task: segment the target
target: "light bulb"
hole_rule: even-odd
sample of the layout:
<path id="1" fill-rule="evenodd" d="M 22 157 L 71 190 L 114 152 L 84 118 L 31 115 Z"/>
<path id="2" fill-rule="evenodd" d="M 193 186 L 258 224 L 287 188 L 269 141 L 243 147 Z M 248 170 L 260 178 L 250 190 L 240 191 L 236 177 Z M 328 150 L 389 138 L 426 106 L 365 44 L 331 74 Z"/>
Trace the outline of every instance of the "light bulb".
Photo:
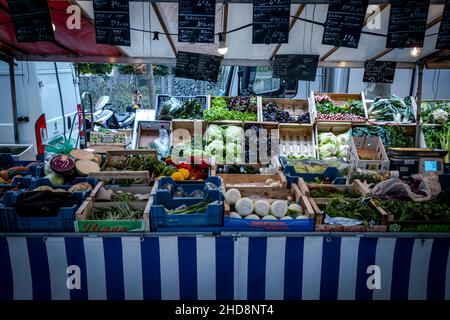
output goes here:
<path id="1" fill-rule="evenodd" d="M 55 23 L 54 25 L 52 22 L 52 27 L 54 32 L 56 29 Z"/>
<path id="2" fill-rule="evenodd" d="M 420 48 L 416 47 L 415 47 L 411 49 L 410 54 L 413 57 L 417 57 L 419 56 L 421 51 Z"/>
<path id="3" fill-rule="evenodd" d="M 228 52 L 228 48 L 226 42 L 225 37 L 223 33 L 219 33 L 219 42 L 218 51 L 220 55 L 224 55 Z"/>

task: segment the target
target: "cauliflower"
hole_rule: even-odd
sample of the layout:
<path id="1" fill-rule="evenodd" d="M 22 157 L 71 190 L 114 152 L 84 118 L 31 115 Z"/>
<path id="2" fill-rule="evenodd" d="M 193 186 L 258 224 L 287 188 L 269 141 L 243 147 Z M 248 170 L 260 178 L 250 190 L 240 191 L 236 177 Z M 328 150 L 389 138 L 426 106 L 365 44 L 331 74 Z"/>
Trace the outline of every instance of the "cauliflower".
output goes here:
<path id="1" fill-rule="evenodd" d="M 227 144 L 231 143 L 235 143 L 237 144 L 242 142 L 243 136 L 243 132 L 242 128 L 235 126 L 230 126 L 226 129 L 225 134 L 225 140 Z"/>
<path id="2" fill-rule="evenodd" d="M 348 132 L 341 134 L 336 137 L 337 138 L 337 142 L 342 146 L 343 145 L 348 145 L 348 144 L 350 140 L 350 133 L 348 130 Z"/>
<path id="3" fill-rule="evenodd" d="M 220 127 L 217 125 L 212 124 L 212 125 L 209 126 L 206 131 L 206 136 L 208 140 L 208 142 L 210 142 L 214 140 L 218 140 L 222 141 L 223 139 L 222 131 Z"/>
<path id="4" fill-rule="evenodd" d="M 325 144 L 319 145 L 319 155 L 322 160 L 335 157 L 335 156 L 339 149 L 339 145 L 334 143 L 329 143 Z"/>
<path id="5" fill-rule="evenodd" d="M 205 147 L 205 154 L 207 157 L 211 157 L 213 156 L 218 158 L 222 158 L 223 157 L 223 153 L 224 147 L 223 142 L 220 140 L 215 140 Z"/>
<path id="6" fill-rule="evenodd" d="M 433 117 L 436 123 L 441 124 L 443 124 L 447 122 L 448 120 L 448 113 L 444 110 L 440 109 L 436 109 L 432 114 Z"/>

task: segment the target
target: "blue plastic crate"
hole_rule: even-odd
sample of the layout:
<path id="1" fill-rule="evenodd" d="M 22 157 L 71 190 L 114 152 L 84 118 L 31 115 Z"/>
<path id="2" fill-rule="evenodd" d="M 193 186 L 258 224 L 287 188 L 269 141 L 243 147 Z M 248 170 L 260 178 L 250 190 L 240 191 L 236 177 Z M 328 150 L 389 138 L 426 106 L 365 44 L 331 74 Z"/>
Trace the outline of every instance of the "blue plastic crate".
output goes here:
<path id="1" fill-rule="evenodd" d="M 323 173 L 297 173 L 293 165 L 288 165 L 286 157 L 280 157 L 279 159 L 282 166 L 283 173 L 286 177 L 288 184 L 288 188 L 293 183 L 297 183 L 299 177 L 301 177 L 307 182 L 313 182 L 316 178 L 323 180 L 327 178 L 332 181 L 333 184 L 346 184 L 346 178 L 341 176 L 339 170 L 335 167 L 327 167 Z"/>
<path id="2" fill-rule="evenodd" d="M 187 232 L 198 230 L 197 227 L 218 227 L 223 225 L 223 202 L 219 200 L 218 204 L 209 204 L 204 213 L 182 214 L 168 214 L 166 209 L 174 209 L 183 205 L 189 206 L 204 201 L 200 198 L 177 198 L 173 199 L 168 192 L 154 194 L 153 203 L 150 210 L 151 230 L 154 231 L 173 231 L 171 230 L 165 230 L 165 228 L 178 228 Z M 212 194 L 209 194 L 208 199 L 215 201 Z"/>
<path id="3" fill-rule="evenodd" d="M 68 190 L 73 185 L 59 185 L 55 186 L 51 183 L 49 179 L 45 178 L 32 178 L 28 190 L 29 192 L 41 186 L 49 186 L 53 188 L 60 189 Z M 12 203 L 17 203 L 20 199 L 20 194 L 26 190 L 21 190 L 13 192 L 8 191 L 5 195 L 2 203 L 8 205 Z M 79 191 L 77 192 L 73 192 L 73 198 L 76 204 L 81 205 L 90 195 L 91 191 Z M 73 184 L 84 182 L 88 182 L 94 189 L 97 184 L 99 179 L 91 178 L 87 178 L 79 177 L 74 180 Z M 5 196 L 7 197 L 5 200 Z"/>
<path id="4" fill-rule="evenodd" d="M 66 207 L 60 208 L 57 215 L 53 217 L 23 217 L 18 215 L 15 208 L 2 205 L 0 205 L 0 209 L 1 231 L 8 232 L 73 232 L 74 228 L 75 214 L 78 206 Z"/>
<path id="5" fill-rule="evenodd" d="M 175 181 L 170 177 L 163 177 L 159 180 L 158 185 L 157 193 L 167 193 L 171 199 L 170 192 L 161 188 L 166 184 L 174 185 L 174 189 L 179 188 L 177 187 L 182 187 L 185 192 L 189 195 L 194 191 L 199 190 L 203 191 L 205 186 L 206 182 L 212 183 L 218 187 L 214 190 L 208 190 L 205 196 L 210 199 L 215 200 L 222 201 L 221 178 L 216 176 L 212 176 L 201 182 L 197 181 Z M 182 199 L 189 199 L 190 197 L 179 198 Z M 191 198 L 194 199 L 200 199 L 198 198 Z"/>
<path id="6" fill-rule="evenodd" d="M 5 192 L 4 192 L 3 196 L 0 200 L 0 203 L 7 205 L 11 204 L 13 200 L 14 194 L 18 191 L 22 191 L 27 189 L 30 188 L 31 182 L 32 182 L 34 178 L 30 176 L 26 176 L 28 177 L 18 177 L 14 179 L 10 185 L 0 185 L 1 186 L 6 186 L 10 187 L 16 190 L 9 190 Z M 21 188 L 17 190 L 18 185 L 22 186 L 21 187 Z"/>
<path id="7" fill-rule="evenodd" d="M 37 167 L 41 164 L 37 163 L 41 161 L 18 161 L 14 160 L 12 156 L 9 154 L 0 154 L 0 169 L 3 170 L 9 169 L 9 168 L 17 166 L 27 166 L 33 163 L 36 163 L 35 167 L 37 168 Z"/>

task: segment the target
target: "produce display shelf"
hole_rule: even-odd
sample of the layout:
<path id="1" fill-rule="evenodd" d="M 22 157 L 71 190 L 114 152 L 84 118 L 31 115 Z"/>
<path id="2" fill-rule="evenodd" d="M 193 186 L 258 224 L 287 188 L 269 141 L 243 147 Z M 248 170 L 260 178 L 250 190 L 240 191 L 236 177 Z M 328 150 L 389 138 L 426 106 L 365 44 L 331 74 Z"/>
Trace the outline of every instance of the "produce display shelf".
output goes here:
<path id="1" fill-rule="evenodd" d="M 203 110 L 207 109 L 208 103 L 208 98 L 206 95 L 188 96 L 172 96 L 164 94 L 158 94 L 155 99 L 156 111 L 155 115 L 157 120 L 161 110 L 162 104 L 166 101 L 171 100 L 169 99 L 173 98 L 183 103 L 189 100 L 194 99 L 201 105 Z M 185 119 L 172 119 L 179 121 Z"/>
<path id="2" fill-rule="evenodd" d="M 264 98 L 258 97 L 258 112 L 260 116 L 260 121 L 268 123 L 277 123 L 283 126 L 299 125 L 306 126 L 312 126 L 314 122 L 312 120 L 310 106 L 311 104 L 308 99 L 297 99 L 275 98 Z M 288 111 L 291 116 L 298 116 L 301 114 L 308 112 L 310 113 L 310 121 L 307 123 L 290 123 L 276 122 L 268 121 L 264 120 L 263 111 L 266 105 L 271 102 L 274 102 L 278 107 L 284 111 Z"/>
<path id="3" fill-rule="evenodd" d="M 369 121 L 369 117 L 367 120 L 368 124 L 380 125 L 385 126 L 383 125 L 388 125 L 411 126 L 415 126 L 417 122 L 416 118 L 414 122 L 405 122 L 385 121 Z M 415 118 L 417 114 L 417 107 L 418 109 L 417 103 L 414 98 L 415 97 L 411 97 L 412 111 Z M 366 100 L 366 110 L 369 110 L 374 100 Z"/>
<path id="4" fill-rule="evenodd" d="M 258 103 L 256 100 L 256 120 L 257 122 L 261 122 L 262 120 L 262 113 L 261 115 L 258 107 Z M 207 98 L 207 108 L 208 110 L 211 106 L 211 100 L 216 97 L 214 96 L 208 95 Z M 221 120 L 218 122 L 228 122 L 237 123 L 241 123 L 244 121 L 230 120 Z M 235 98 L 232 96 L 220 96 L 220 98 L 222 98 L 228 103 L 231 98 Z M 253 97 L 257 100 L 257 96 L 251 96 Z M 212 121 L 214 122 L 208 122 L 210 123 L 214 123 L 217 121 Z"/>

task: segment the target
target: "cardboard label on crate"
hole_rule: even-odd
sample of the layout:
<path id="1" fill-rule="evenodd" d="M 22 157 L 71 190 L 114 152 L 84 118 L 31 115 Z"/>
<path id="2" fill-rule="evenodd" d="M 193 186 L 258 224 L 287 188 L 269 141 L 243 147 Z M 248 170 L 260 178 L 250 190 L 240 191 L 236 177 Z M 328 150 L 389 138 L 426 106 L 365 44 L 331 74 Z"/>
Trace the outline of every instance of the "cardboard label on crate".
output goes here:
<path id="1" fill-rule="evenodd" d="M 393 222 L 388 224 L 387 230 L 390 232 L 435 232 L 450 233 L 450 222 L 419 222 L 405 221 L 403 222 Z"/>
<path id="2" fill-rule="evenodd" d="M 130 137 L 124 132 L 90 132 L 90 144 L 91 146 L 96 145 L 109 145 L 124 146 L 128 145 L 130 141 Z"/>
<path id="3" fill-rule="evenodd" d="M 429 8 L 430 0 L 391 0 L 389 23 L 386 44 L 385 48 L 400 48 L 423 47 Z"/>
<path id="4" fill-rule="evenodd" d="M 288 43 L 289 35 L 290 7 L 292 0 L 253 0 L 253 18 L 252 41 L 253 44 L 263 44 L 284 43 Z"/>
<path id="5" fill-rule="evenodd" d="M 99 233 L 122 232 L 144 232 L 146 225 L 145 221 L 139 220 L 123 220 L 119 221 L 97 220 L 77 220 L 75 223 L 75 228 L 76 232 L 82 232 L 87 233 L 94 232 Z"/>
<path id="6" fill-rule="evenodd" d="M 178 13 L 178 42 L 201 43 L 214 43 L 215 21 L 215 0 L 179 0 Z"/>
<path id="7" fill-rule="evenodd" d="M 450 49 L 450 0 L 447 0 L 445 6 L 440 25 L 437 42 L 436 43 L 436 49 Z"/>
<path id="8" fill-rule="evenodd" d="M 369 0 L 331 0 L 329 6 L 326 21 L 324 27 L 324 31 L 322 40 L 322 44 L 328 45 L 332 45 L 336 47 L 340 47 L 357 48 L 359 43 L 361 33 L 368 5 Z"/>

